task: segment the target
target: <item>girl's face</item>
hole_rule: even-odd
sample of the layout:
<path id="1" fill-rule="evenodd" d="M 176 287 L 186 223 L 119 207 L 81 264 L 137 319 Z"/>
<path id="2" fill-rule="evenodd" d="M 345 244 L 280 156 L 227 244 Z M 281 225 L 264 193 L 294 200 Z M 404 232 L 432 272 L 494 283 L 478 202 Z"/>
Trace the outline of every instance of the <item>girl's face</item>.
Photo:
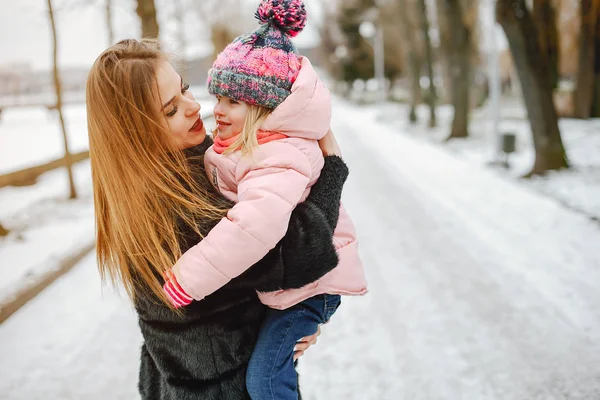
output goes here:
<path id="1" fill-rule="evenodd" d="M 241 133 L 244 127 L 246 115 L 249 109 L 248 104 L 242 101 L 237 101 L 228 97 L 218 95 L 216 96 L 217 102 L 213 111 L 217 126 L 217 134 L 222 139 L 228 139 Z"/>
<path id="2" fill-rule="evenodd" d="M 181 149 L 189 148 L 202 143 L 206 136 L 206 130 L 199 114 L 200 110 L 200 105 L 189 90 L 189 86 L 182 79 L 169 62 L 163 61 L 157 71 L 157 83 L 162 104 L 159 105 L 161 111 L 166 117 L 169 128 L 178 147 Z"/>

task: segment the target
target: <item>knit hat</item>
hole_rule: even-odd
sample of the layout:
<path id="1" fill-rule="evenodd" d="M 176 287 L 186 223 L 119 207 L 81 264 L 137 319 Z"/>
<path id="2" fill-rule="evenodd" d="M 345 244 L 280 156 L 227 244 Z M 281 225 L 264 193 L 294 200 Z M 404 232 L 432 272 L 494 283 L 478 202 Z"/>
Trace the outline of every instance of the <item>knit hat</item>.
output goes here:
<path id="1" fill-rule="evenodd" d="M 262 0 L 255 14 L 261 26 L 251 33 L 239 36 L 220 53 L 209 72 L 208 83 L 209 94 L 226 96 L 237 100 L 273 109 L 283 102 L 291 92 L 291 88 L 300 70 L 300 62 L 297 51 L 290 38 L 301 32 L 306 23 L 306 10 L 302 0 Z"/>

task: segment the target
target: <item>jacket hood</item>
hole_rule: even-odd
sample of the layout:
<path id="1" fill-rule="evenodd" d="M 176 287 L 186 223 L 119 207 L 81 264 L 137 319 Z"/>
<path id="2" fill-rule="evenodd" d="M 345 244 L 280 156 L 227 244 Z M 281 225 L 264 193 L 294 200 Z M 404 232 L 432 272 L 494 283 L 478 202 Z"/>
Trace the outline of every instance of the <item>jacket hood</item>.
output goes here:
<path id="1" fill-rule="evenodd" d="M 262 125 L 261 130 L 279 132 L 291 137 L 319 140 L 326 134 L 330 126 L 331 116 L 331 99 L 329 91 L 319 79 L 309 60 L 305 57 L 301 57 L 301 67 L 298 76 L 291 89 L 291 94 L 270 114 Z"/>

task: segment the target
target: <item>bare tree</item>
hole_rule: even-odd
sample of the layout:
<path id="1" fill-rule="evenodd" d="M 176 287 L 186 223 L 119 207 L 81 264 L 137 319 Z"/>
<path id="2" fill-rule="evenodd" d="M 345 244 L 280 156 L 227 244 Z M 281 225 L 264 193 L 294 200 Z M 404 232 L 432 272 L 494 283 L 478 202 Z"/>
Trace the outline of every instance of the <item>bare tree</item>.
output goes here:
<path id="1" fill-rule="evenodd" d="M 150 38 L 159 39 L 159 26 L 157 20 L 156 9 L 155 5 L 154 0 L 137 0 L 137 6 L 136 11 L 141 21 L 142 34 L 142 38 Z"/>
<path id="2" fill-rule="evenodd" d="M 340 80 L 344 80 L 344 65 L 353 52 L 352 43 L 347 34 L 348 21 L 342 21 L 345 29 L 340 26 L 340 16 L 344 14 L 344 5 L 327 0 L 320 0 L 319 4 L 322 14 L 321 23 L 317 23 L 311 18 L 314 10 L 307 3 L 307 10 L 310 23 L 317 28 L 320 38 L 320 53 L 327 70 Z M 385 75 L 393 87 L 396 77 L 402 73 L 404 66 L 404 56 L 399 41 L 403 34 L 402 25 L 397 23 L 397 5 L 393 2 L 387 2 L 384 6 L 379 6 L 380 12 L 379 16 L 384 38 L 384 61 Z M 367 56 L 370 70 L 372 66 L 374 53 L 370 46 Z M 356 34 L 361 17 L 360 12 L 356 15 L 352 15 L 358 20 L 352 22 Z M 386 95 L 390 96 L 392 91 L 388 90 Z M 343 45 L 344 51 L 338 47 Z"/>
<path id="3" fill-rule="evenodd" d="M 533 168 L 527 176 L 544 173 L 549 170 L 554 170 L 568 167 L 567 157 L 562 142 L 558 125 L 557 115 L 553 101 L 551 82 L 547 65 L 547 56 L 541 51 L 537 29 L 527 8 L 524 0 L 498 0 L 496 7 L 498 21 L 506 34 L 519 78 L 521 83 L 522 91 L 530 122 L 535 150 L 535 162 Z"/>
<path id="4" fill-rule="evenodd" d="M 380 17 L 383 29 L 384 43 L 384 57 L 385 75 L 390 82 L 390 90 L 387 91 L 388 97 L 391 97 L 392 93 L 397 77 L 405 73 L 407 60 L 406 47 L 407 40 L 404 37 L 404 28 L 403 24 L 398 24 L 398 19 L 400 6 L 398 2 L 387 2 L 384 6 L 380 6 Z M 415 103 L 418 104 L 421 99 L 420 87 L 414 93 L 416 97 Z"/>
<path id="5" fill-rule="evenodd" d="M 594 91 L 592 107 L 592 112 L 591 116 L 595 118 L 600 118 L 600 16 L 597 16 L 596 25 L 595 48 L 595 53 L 594 72 L 595 76 L 594 83 Z M 597 10 L 600 9 L 598 6 Z M 598 10 L 597 13 L 600 13 Z"/>
<path id="6" fill-rule="evenodd" d="M 594 95 L 595 90 L 597 86 L 595 82 L 596 78 L 594 63 L 598 64 L 597 58 L 600 58 L 600 42 L 598 45 L 600 34 L 600 0 L 581 0 L 580 6 L 581 24 L 579 55 L 579 64 L 577 76 L 577 89 L 574 93 L 575 111 L 575 116 L 579 118 L 589 118 L 592 114 Z"/>
<path id="7" fill-rule="evenodd" d="M 213 59 L 237 36 L 243 33 L 251 31 L 257 27 L 257 22 L 252 16 L 253 10 L 248 9 L 242 0 L 203 0 L 193 2 L 198 18 L 209 27 L 210 36 L 213 46 Z"/>
<path id="8" fill-rule="evenodd" d="M 419 0 L 419 11 L 422 33 L 424 41 L 424 47 L 425 61 L 429 82 L 429 89 L 427 99 L 430 110 L 430 117 L 429 126 L 434 127 L 437 125 L 436 120 L 436 104 L 437 96 L 434 82 L 433 61 L 431 42 L 429 34 L 429 21 L 427 11 L 426 0 Z"/>
<path id="9" fill-rule="evenodd" d="M 372 10 L 372 4 L 363 4 L 341 3 L 336 20 L 346 46 L 348 53 L 342 63 L 342 79 L 347 82 L 351 83 L 358 79 L 364 80 L 369 79 L 374 76 L 374 52 L 372 47 L 364 37 L 359 33 L 361 22 L 364 21 L 364 15 L 368 10 Z"/>
<path id="10" fill-rule="evenodd" d="M 112 0 L 105 0 L 105 14 L 107 30 L 109 47 L 110 46 L 114 44 L 114 32 L 112 24 Z"/>
<path id="11" fill-rule="evenodd" d="M 58 62 L 58 45 L 56 25 L 53 11 L 52 0 L 47 0 L 48 11 L 51 24 L 53 43 L 53 73 L 56 96 L 56 108 L 58 113 L 63 136 L 64 147 L 65 151 L 65 158 L 67 161 L 67 167 L 70 190 L 69 198 L 73 199 L 77 197 L 77 193 L 75 187 L 72 169 L 72 163 L 71 154 L 69 150 L 69 147 L 67 131 L 62 109 L 62 93 Z"/>
<path id="12" fill-rule="evenodd" d="M 470 106 L 470 102 L 471 66 L 471 31 L 463 18 L 463 8 L 460 0 L 438 0 L 438 12 L 442 47 L 446 60 L 446 66 L 448 70 L 446 77 L 451 94 L 451 98 L 454 109 L 454 116 L 451 131 L 449 138 L 460 138 L 468 136 L 468 117 Z"/>
<path id="13" fill-rule="evenodd" d="M 452 80 L 450 74 L 451 69 L 449 63 L 449 58 L 450 54 L 449 49 L 449 39 L 450 35 L 449 33 L 450 27 L 448 18 L 444 13 L 445 7 L 444 0 L 436 0 L 436 18 L 439 40 L 439 59 L 442 66 L 443 81 L 441 93 L 441 98 L 444 103 L 451 103 L 451 88 Z"/>
<path id="14" fill-rule="evenodd" d="M 344 43 L 343 36 L 340 30 L 339 26 L 336 22 L 336 16 L 338 12 L 336 3 L 324 0 L 321 0 L 317 3 L 320 8 L 323 15 L 322 22 L 315 25 L 320 37 L 319 54 L 323 61 L 326 70 L 334 77 L 336 81 L 341 81 L 343 76 L 342 65 L 343 60 L 346 55 L 343 51 L 347 51 L 344 46 L 344 50 L 338 50 Z M 308 7 L 307 12 L 311 15 L 312 10 Z"/>
<path id="15" fill-rule="evenodd" d="M 534 0 L 532 16 L 538 30 L 541 52 L 546 54 L 550 71 L 550 79 L 552 88 L 556 89 L 558 85 L 559 71 L 558 65 L 559 59 L 559 41 L 556 17 L 556 10 L 551 0 Z"/>
<path id="16" fill-rule="evenodd" d="M 324 23 L 317 26 L 320 39 L 320 54 L 323 59 L 326 68 L 330 73 L 334 75 L 336 80 L 341 80 L 341 72 L 339 68 L 341 61 L 336 54 L 337 46 L 341 46 L 341 42 L 336 41 L 335 36 L 335 24 L 331 23 Z M 323 9 L 325 14 L 325 18 L 331 21 L 334 21 L 335 15 L 332 11 L 326 8 L 323 3 Z"/>
<path id="17" fill-rule="evenodd" d="M 236 35 L 230 28 L 229 24 L 222 22 L 213 23 L 210 28 L 211 35 L 211 39 L 213 46 L 213 53 L 212 58 L 216 59 L 218 55 L 236 36 Z"/>
<path id="18" fill-rule="evenodd" d="M 410 93 L 409 122 L 416 123 L 418 119 L 416 113 L 416 109 L 422 98 L 421 93 L 420 77 L 421 73 L 421 58 L 417 48 L 418 41 L 413 28 L 411 15 L 413 10 L 413 2 L 406 0 L 399 0 L 393 14 L 394 19 L 399 18 L 402 31 L 401 37 L 410 38 L 401 42 L 401 46 L 404 51 L 404 58 L 407 64 Z"/>

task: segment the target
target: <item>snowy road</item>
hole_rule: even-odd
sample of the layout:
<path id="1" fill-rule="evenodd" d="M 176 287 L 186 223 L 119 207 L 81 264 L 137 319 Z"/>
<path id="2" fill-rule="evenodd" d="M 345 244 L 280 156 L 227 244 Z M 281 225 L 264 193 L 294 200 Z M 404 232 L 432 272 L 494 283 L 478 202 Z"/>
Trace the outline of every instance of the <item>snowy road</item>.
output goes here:
<path id="1" fill-rule="evenodd" d="M 102 399 L 129 400 L 137 398 L 137 364 L 141 339 L 136 323 L 134 312 L 126 301 L 115 295 L 106 287 L 103 294 L 95 263 L 95 254 L 90 254 L 67 275 L 62 277 L 0 325 L 0 400 L 91 400 Z"/>
<path id="2" fill-rule="evenodd" d="M 301 383 L 307 400 L 369 400 L 600 399 L 600 226 L 488 171 L 476 170 L 440 149 L 424 143 L 416 143 L 378 125 L 378 115 L 361 112 L 360 108 L 336 101 L 333 126 L 352 171 L 343 200 L 356 223 L 371 291 L 366 297 L 347 299 L 312 350 L 300 361 Z M 140 338 L 131 308 L 107 289 L 102 297 L 93 257 L 89 257 L 0 326 L 0 398 L 9 400 L 60 399 L 135 399 L 138 349 Z"/>

